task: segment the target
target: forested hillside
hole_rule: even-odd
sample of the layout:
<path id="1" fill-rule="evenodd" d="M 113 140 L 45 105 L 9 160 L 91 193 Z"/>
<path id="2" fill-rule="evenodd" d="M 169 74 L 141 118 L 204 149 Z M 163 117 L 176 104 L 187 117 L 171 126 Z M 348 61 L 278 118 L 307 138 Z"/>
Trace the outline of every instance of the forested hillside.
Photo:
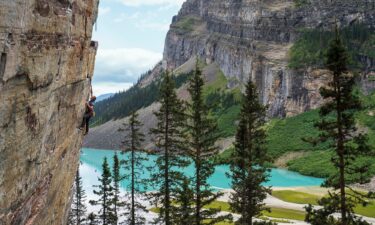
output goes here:
<path id="1" fill-rule="evenodd" d="M 327 73 L 324 69 L 327 47 L 334 34 L 331 27 L 317 26 L 312 28 L 299 28 L 293 31 L 296 35 L 295 41 L 291 44 L 270 42 L 268 44 L 258 41 L 247 47 L 255 55 L 261 55 L 255 60 L 251 59 L 253 64 L 245 66 L 254 70 L 251 74 L 260 92 L 260 101 L 268 106 L 267 139 L 269 152 L 275 161 L 274 166 L 285 167 L 305 174 L 321 177 L 326 177 L 333 172 L 333 167 L 325 167 L 331 157 L 327 151 L 329 145 L 327 143 L 314 146 L 302 140 L 306 135 L 313 136 L 319 133 L 314 126 L 314 122 L 318 117 L 318 109 L 322 101 L 318 88 L 328 84 Z M 236 62 L 229 61 L 233 55 L 233 49 L 229 48 L 218 52 L 218 47 L 211 50 L 219 55 L 209 56 L 199 53 L 200 60 L 205 73 L 210 73 L 210 67 L 215 64 L 217 68 L 213 81 L 211 75 L 206 75 L 206 79 L 211 81 L 204 86 L 204 99 L 210 109 L 210 114 L 218 123 L 217 133 L 222 140 L 227 141 L 234 136 L 238 123 L 237 119 L 240 111 L 240 102 L 247 74 L 237 74 L 238 67 L 233 65 L 243 64 L 244 56 L 239 54 Z M 368 131 L 371 145 L 375 148 L 375 107 L 374 103 L 375 71 L 375 28 L 362 18 L 352 19 L 349 24 L 347 18 L 341 18 L 342 23 L 339 32 L 348 51 L 349 57 L 349 68 L 353 73 L 358 75 L 356 92 L 365 104 L 364 108 L 355 115 L 359 129 Z M 127 117 L 132 111 L 136 111 L 146 107 L 157 101 L 161 75 L 157 76 L 148 86 L 140 85 L 143 79 L 148 79 L 146 75 L 141 78 L 140 82 L 127 91 L 117 94 L 111 98 L 97 104 L 96 109 L 97 116 L 92 122 L 92 126 L 98 127 L 110 120 L 115 120 Z M 184 69 L 191 62 L 182 59 L 180 55 L 173 55 L 173 49 L 183 52 L 182 46 L 195 51 L 195 42 L 188 46 L 187 41 L 181 43 L 168 40 L 168 37 L 188 37 L 194 39 L 201 34 L 203 24 L 210 25 L 211 21 L 206 22 L 196 16 L 190 16 L 194 12 L 189 8 L 183 8 L 186 12 L 175 18 L 168 36 L 166 49 L 169 63 L 168 68 L 185 71 L 174 77 L 178 89 L 184 87 L 191 73 Z M 225 162 L 232 150 L 227 143 L 218 161 Z M 209 41 L 223 43 L 216 32 Z M 209 57 L 227 57 L 228 61 L 221 63 L 222 58 L 217 59 L 214 63 Z M 306 4 L 299 4 L 298 10 L 305 12 Z M 338 3 L 334 3 L 336 8 L 345 7 Z M 375 167 L 371 169 L 371 174 L 375 174 Z M 314 24 L 316 18 L 310 18 Z M 215 29 L 211 23 L 210 29 Z"/>
<path id="2" fill-rule="evenodd" d="M 138 83 L 136 84 L 128 90 L 115 94 L 111 97 L 95 104 L 95 109 L 96 115 L 91 122 L 91 126 L 97 126 L 106 122 L 110 120 L 114 120 L 123 118 L 129 116 L 132 112 L 148 106 L 157 101 L 159 96 L 160 80 L 155 80 L 145 87 L 141 87 Z M 173 78 L 176 84 L 176 87 L 179 87 L 186 82 L 187 79 L 190 74 L 180 74 Z"/>

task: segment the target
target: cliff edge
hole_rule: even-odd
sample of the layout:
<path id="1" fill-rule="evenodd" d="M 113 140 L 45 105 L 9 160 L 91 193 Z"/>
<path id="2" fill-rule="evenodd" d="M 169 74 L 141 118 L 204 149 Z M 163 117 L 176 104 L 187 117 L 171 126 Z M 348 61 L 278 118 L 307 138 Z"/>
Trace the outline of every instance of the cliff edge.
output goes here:
<path id="1" fill-rule="evenodd" d="M 187 0 L 183 5 L 177 16 L 174 17 L 165 41 L 164 62 L 170 70 L 179 67 L 196 55 L 207 64 L 217 63 L 232 86 L 244 84 L 249 77 L 255 82 L 260 92 L 260 99 L 262 103 L 269 106 L 269 116 L 274 117 L 293 116 L 318 107 L 322 101 L 319 94 L 319 88 L 327 83 L 327 72 L 314 66 L 306 66 L 298 69 L 290 68 L 290 50 L 307 30 L 314 35 L 303 43 L 315 41 L 319 44 L 313 47 L 323 52 L 324 48 L 319 43 L 319 39 L 323 41 L 324 33 L 333 29 L 336 23 L 342 28 L 350 27 L 355 24 L 359 24 L 367 33 L 373 33 L 375 21 L 375 2 L 370 0 L 243 0 Z M 368 78 L 369 74 L 375 70 L 375 58 L 362 55 L 354 58 L 364 64 L 360 69 L 362 87 L 373 90 L 375 86 L 374 80 Z M 359 34 L 360 32 L 351 28 L 349 33 Z M 299 55 L 306 56 L 306 51 Z M 301 48 L 306 50 L 308 45 Z"/>
<path id="2" fill-rule="evenodd" d="M 42 225 L 47 224 L 66 224 L 73 182 L 79 161 L 79 151 L 82 140 L 82 134 L 77 128 L 81 121 L 84 110 L 85 101 L 89 96 L 97 47 L 97 43 L 91 41 L 92 29 L 97 17 L 98 0 L 8 0 L 0 2 L 0 221 L 1 225 L 15 224 L 19 225 L 26 224 Z"/>

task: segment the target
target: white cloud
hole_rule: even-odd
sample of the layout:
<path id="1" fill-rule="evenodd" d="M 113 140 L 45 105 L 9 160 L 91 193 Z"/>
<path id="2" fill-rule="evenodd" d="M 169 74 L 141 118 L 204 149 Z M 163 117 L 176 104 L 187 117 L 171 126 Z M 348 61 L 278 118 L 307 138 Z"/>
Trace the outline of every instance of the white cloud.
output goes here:
<path id="1" fill-rule="evenodd" d="M 108 14 L 111 10 L 111 8 L 109 7 L 99 7 L 99 15 L 102 16 Z"/>
<path id="2" fill-rule="evenodd" d="M 154 67 L 162 58 L 162 53 L 155 52 L 144 49 L 136 48 L 103 49 L 99 48 L 97 56 L 95 72 L 94 77 L 94 81 L 101 82 L 122 82 L 131 83 L 136 82 L 139 76 L 143 73 Z"/>
<path id="3" fill-rule="evenodd" d="M 144 6 L 167 5 L 172 5 L 180 7 L 185 0 L 117 0 L 123 3 L 124 5 L 128 6 L 132 6 L 136 7 L 140 6 Z"/>
<path id="4" fill-rule="evenodd" d="M 170 25 L 170 21 L 163 21 L 159 19 L 159 15 L 157 13 L 150 11 L 146 11 L 148 12 L 135 12 L 131 14 L 122 13 L 116 17 L 113 21 L 116 23 L 130 23 L 140 30 L 145 30 L 164 31 L 162 32 L 168 31 Z"/>
<path id="5" fill-rule="evenodd" d="M 140 18 L 141 14 L 140 12 L 134 12 L 134 13 L 129 15 L 124 13 L 122 13 L 113 20 L 115 21 L 113 22 L 118 23 L 131 20 L 136 20 Z"/>
<path id="6" fill-rule="evenodd" d="M 98 96 L 109 93 L 115 93 L 129 89 L 133 84 L 134 83 L 129 83 L 125 82 L 121 83 L 115 82 L 94 82 L 93 85 L 93 91 L 94 95 Z"/>

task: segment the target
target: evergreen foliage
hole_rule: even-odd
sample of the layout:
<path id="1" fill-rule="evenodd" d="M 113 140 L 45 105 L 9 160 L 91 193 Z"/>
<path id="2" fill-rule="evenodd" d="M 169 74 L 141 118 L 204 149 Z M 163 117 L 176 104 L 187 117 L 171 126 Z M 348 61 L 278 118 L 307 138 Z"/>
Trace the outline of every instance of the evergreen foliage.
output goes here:
<path id="1" fill-rule="evenodd" d="M 241 215 L 240 219 L 235 223 L 241 225 L 254 225 L 253 217 L 261 215 L 262 210 L 266 209 L 263 201 L 272 190 L 261 185 L 268 180 L 270 170 L 266 166 L 269 160 L 265 146 L 266 134 L 264 128 L 266 111 L 266 107 L 259 103 L 257 91 L 250 79 L 246 88 L 246 94 L 243 100 L 235 143 L 235 148 L 231 158 L 230 167 L 232 174 L 230 175 L 232 179 L 232 186 L 234 193 L 231 198 L 231 207 L 233 211 Z"/>
<path id="2" fill-rule="evenodd" d="M 87 218 L 87 224 L 90 225 L 98 225 L 98 220 L 97 222 L 96 215 L 94 213 L 90 213 Z"/>
<path id="3" fill-rule="evenodd" d="M 160 91 L 159 101 L 161 104 L 160 110 L 155 113 L 158 121 L 156 128 L 152 129 L 151 132 L 153 134 L 156 147 L 160 152 L 155 163 L 156 167 L 151 175 L 150 182 L 153 184 L 157 191 L 151 194 L 153 203 L 157 206 L 160 204 L 160 211 L 159 216 L 155 222 L 167 225 L 173 225 L 176 218 L 177 206 L 172 204 L 172 200 L 176 199 L 176 195 L 180 184 L 184 177 L 181 171 L 181 168 L 185 167 L 190 163 L 183 156 L 185 153 L 185 143 L 186 138 L 182 131 L 185 124 L 184 105 L 177 97 L 175 90 L 175 85 L 171 75 L 166 73 L 163 80 Z"/>
<path id="4" fill-rule="evenodd" d="M 300 7 L 310 4 L 310 1 L 308 0 L 294 0 L 295 5 L 298 7 Z"/>
<path id="5" fill-rule="evenodd" d="M 224 216 L 217 216 L 221 208 L 211 208 L 203 210 L 203 208 L 216 200 L 222 195 L 220 192 L 214 192 L 207 180 L 214 172 L 214 164 L 211 157 L 217 154 L 218 150 L 215 143 L 218 138 L 216 130 L 217 130 L 217 126 L 214 120 L 210 118 L 208 109 L 205 103 L 204 104 L 203 91 L 204 81 L 202 77 L 202 73 L 197 62 L 193 77 L 190 78 L 188 90 L 192 100 L 188 108 L 188 123 L 187 128 L 189 140 L 188 145 L 188 154 L 194 163 L 195 169 L 195 174 L 193 180 L 193 191 L 194 193 L 193 200 L 195 208 L 194 217 L 194 224 L 198 225 L 205 224 L 215 224 L 229 218 Z"/>
<path id="6" fill-rule="evenodd" d="M 111 205 L 112 203 L 115 219 L 115 224 L 117 224 L 119 219 L 119 215 L 118 214 L 120 207 L 122 207 L 124 206 L 124 202 L 121 201 L 120 196 L 120 183 L 123 179 L 123 178 L 120 173 L 120 162 L 116 151 L 113 157 L 112 179 L 113 181 L 113 195 L 111 201 Z"/>
<path id="7" fill-rule="evenodd" d="M 128 153 L 129 158 L 121 161 L 126 172 L 125 179 L 130 180 L 130 184 L 128 188 L 130 190 L 129 201 L 125 202 L 126 214 L 125 212 L 126 220 L 126 224 L 133 225 L 139 225 L 145 223 L 145 219 L 140 213 L 148 211 L 146 209 L 138 199 L 140 195 L 144 193 L 143 189 L 147 183 L 141 178 L 146 168 L 143 164 L 144 161 L 147 160 L 142 154 L 143 150 L 141 147 L 142 143 L 144 140 L 144 134 L 140 130 L 143 124 L 138 120 L 138 115 L 133 111 L 129 120 L 129 124 L 124 124 L 125 128 L 120 130 L 126 133 L 123 143 L 124 148 L 122 153 Z"/>
<path id="8" fill-rule="evenodd" d="M 161 82 L 160 80 L 156 80 L 146 86 L 142 88 L 139 82 L 129 89 L 125 91 L 117 93 L 111 97 L 105 100 L 99 102 L 95 104 L 95 111 L 96 115 L 91 121 L 91 126 L 97 126 L 102 124 L 113 119 L 120 119 L 131 115 L 131 113 L 148 106 L 157 101 L 158 99 Z M 183 85 L 187 80 L 191 73 L 186 74 L 181 74 L 172 78 L 175 81 L 177 89 L 178 88 Z"/>
<path id="9" fill-rule="evenodd" d="M 314 30 L 301 30 L 301 36 L 293 46 L 290 51 L 289 68 L 297 69 L 311 66 L 314 67 L 323 68 L 325 64 L 324 60 L 329 41 L 335 36 L 334 32 L 314 29 Z M 370 28 L 361 24 L 355 23 L 347 27 L 341 29 L 342 39 L 345 46 L 348 46 L 348 57 L 347 66 L 353 70 L 366 70 L 367 62 L 362 58 L 365 57 L 375 59 L 375 28 Z"/>
<path id="10" fill-rule="evenodd" d="M 86 212 L 87 212 L 85 203 L 86 197 L 85 191 L 82 186 L 82 179 L 79 173 L 79 168 L 76 173 L 75 182 L 75 188 L 74 192 L 72 205 L 71 210 L 69 216 L 69 224 L 72 225 L 77 225 L 84 224 L 86 219 Z"/>
<path id="11" fill-rule="evenodd" d="M 194 216 L 194 193 L 192 189 L 191 188 L 191 180 L 185 177 L 182 183 L 181 184 L 181 188 L 177 190 L 176 199 L 176 203 L 178 206 L 176 210 L 176 218 L 175 223 L 181 225 L 192 225 L 195 223 Z"/>
<path id="12" fill-rule="evenodd" d="M 352 190 L 348 184 L 353 183 L 364 183 L 369 181 L 364 174 L 368 173 L 370 165 L 365 162 L 361 164 L 355 163 L 358 156 L 370 156 L 372 152 L 367 144 L 367 136 L 357 130 L 354 116 L 355 112 L 361 108 L 361 103 L 358 97 L 353 92 L 355 81 L 355 77 L 348 70 L 347 66 L 349 61 L 347 52 L 340 37 L 338 29 L 336 27 L 336 36 L 331 42 L 327 53 L 326 68 L 331 72 L 332 80 L 327 87 L 323 87 L 320 91 L 322 96 L 326 101 L 320 110 L 320 121 L 316 123 L 316 126 L 321 132 L 317 140 L 307 139 L 308 141 L 316 143 L 317 141 L 324 142 L 330 141 L 330 147 L 334 153 L 331 161 L 335 168 L 336 172 L 325 181 L 324 186 L 333 188 L 334 191 L 330 192 L 328 197 L 322 198 L 318 203 L 324 208 L 320 209 L 314 209 L 311 205 L 306 208 L 307 214 L 306 221 L 314 225 L 362 225 L 369 224 L 354 215 L 354 207 L 358 204 L 368 204 L 365 197 L 371 197 L 372 193 L 366 196 L 356 191 Z M 332 214 L 337 212 L 342 215 L 338 220 Z"/>
<path id="13" fill-rule="evenodd" d="M 112 202 L 113 194 L 112 177 L 110 169 L 107 160 L 106 156 L 103 161 L 102 168 L 103 173 L 102 174 L 100 178 L 98 178 L 98 179 L 100 183 L 101 184 L 93 186 L 99 189 L 98 190 L 94 190 L 94 194 L 98 196 L 100 198 L 97 200 L 90 200 L 90 204 L 94 205 L 98 205 L 100 206 L 99 217 L 102 225 L 111 225 L 116 224 L 117 219 L 115 215 L 115 213 Z"/>

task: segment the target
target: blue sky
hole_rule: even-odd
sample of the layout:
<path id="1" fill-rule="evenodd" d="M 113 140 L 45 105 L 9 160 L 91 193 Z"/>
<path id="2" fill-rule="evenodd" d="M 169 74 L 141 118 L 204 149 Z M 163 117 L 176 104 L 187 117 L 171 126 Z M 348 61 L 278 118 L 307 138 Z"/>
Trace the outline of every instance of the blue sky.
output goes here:
<path id="1" fill-rule="evenodd" d="M 100 95 L 106 93 L 112 93 L 129 88 L 138 78 L 142 73 L 152 68 L 155 64 L 161 60 L 164 47 L 164 40 L 173 16 L 177 14 L 184 0 L 100 0 L 99 15 L 97 22 L 97 29 L 93 35 L 93 40 L 99 41 L 99 47 L 97 55 L 93 84 L 93 90 L 95 95 Z"/>

